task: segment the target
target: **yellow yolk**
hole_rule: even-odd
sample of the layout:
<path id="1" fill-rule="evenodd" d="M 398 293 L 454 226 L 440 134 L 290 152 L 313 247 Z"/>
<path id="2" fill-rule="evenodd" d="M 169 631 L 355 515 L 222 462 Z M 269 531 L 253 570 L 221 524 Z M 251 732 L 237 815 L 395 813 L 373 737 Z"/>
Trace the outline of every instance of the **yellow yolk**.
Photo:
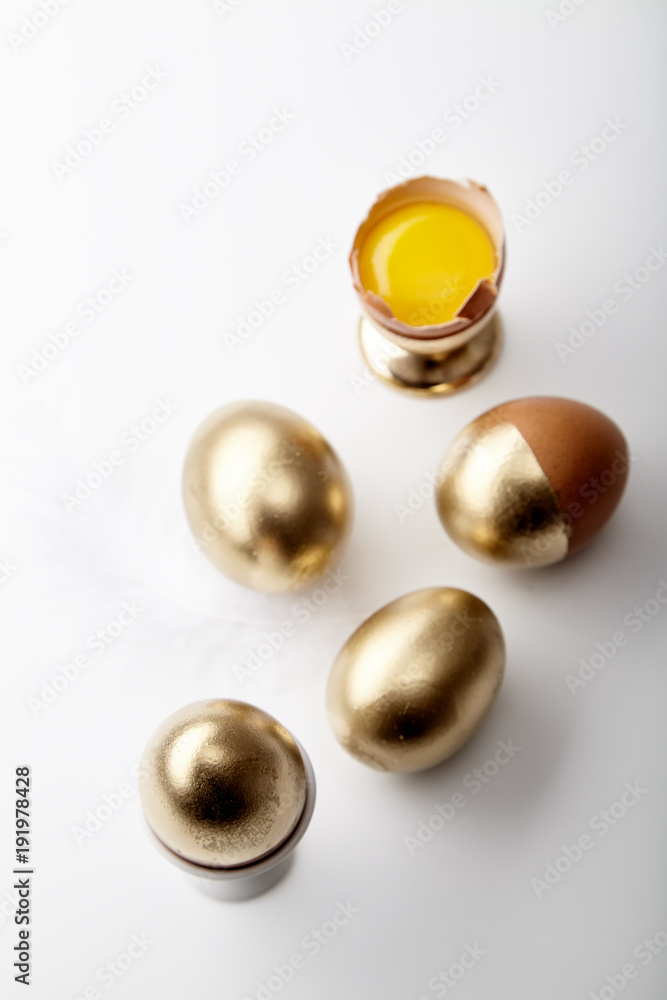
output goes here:
<path id="1" fill-rule="evenodd" d="M 369 232 L 361 247 L 358 262 L 362 286 L 383 298 L 398 319 L 413 326 L 440 324 L 452 319 L 481 278 L 492 276 L 496 267 L 496 254 L 487 233 L 477 221 L 460 209 L 442 203 L 416 202 L 397 209 L 383 217 Z"/>

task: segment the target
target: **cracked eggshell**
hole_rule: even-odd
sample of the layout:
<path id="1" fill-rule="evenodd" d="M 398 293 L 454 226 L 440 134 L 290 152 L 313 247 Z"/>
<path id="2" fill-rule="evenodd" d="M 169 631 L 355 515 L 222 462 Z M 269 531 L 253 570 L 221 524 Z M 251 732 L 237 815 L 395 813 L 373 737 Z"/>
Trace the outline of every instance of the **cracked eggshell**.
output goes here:
<path id="1" fill-rule="evenodd" d="M 452 347 L 464 342 L 474 326 L 495 307 L 504 271 L 505 259 L 505 243 L 503 225 L 498 205 L 486 187 L 470 180 L 460 182 L 439 178 L 425 176 L 409 180 L 381 193 L 357 230 L 349 260 L 354 286 L 363 309 L 373 321 L 394 336 L 423 341 L 445 341 Z M 454 318 L 446 323 L 421 326 L 412 326 L 398 319 L 389 306 L 380 296 L 364 288 L 359 273 L 359 257 L 362 244 L 370 231 L 384 215 L 409 203 L 421 201 L 441 202 L 458 208 L 474 218 L 486 231 L 495 249 L 497 264 L 491 280 L 481 279 L 458 311 Z"/>

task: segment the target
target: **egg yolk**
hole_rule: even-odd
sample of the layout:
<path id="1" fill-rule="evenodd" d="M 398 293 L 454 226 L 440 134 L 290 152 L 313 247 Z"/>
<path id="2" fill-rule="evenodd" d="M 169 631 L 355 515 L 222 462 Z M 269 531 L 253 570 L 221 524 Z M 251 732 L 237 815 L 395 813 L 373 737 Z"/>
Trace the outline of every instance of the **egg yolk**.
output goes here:
<path id="1" fill-rule="evenodd" d="M 493 276 L 496 266 L 496 256 L 491 240 L 481 225 L 463 210 L 441 203 L 415 202 L 394 210 L 379 220 L 366 237 L 361 247 L 358 262 L 361 281 L 365 289 L 374 292 L 387 303 L 396 317 L 409 325 L 420 326 L 444 323 L 452 319 L 480 279 Z"/>

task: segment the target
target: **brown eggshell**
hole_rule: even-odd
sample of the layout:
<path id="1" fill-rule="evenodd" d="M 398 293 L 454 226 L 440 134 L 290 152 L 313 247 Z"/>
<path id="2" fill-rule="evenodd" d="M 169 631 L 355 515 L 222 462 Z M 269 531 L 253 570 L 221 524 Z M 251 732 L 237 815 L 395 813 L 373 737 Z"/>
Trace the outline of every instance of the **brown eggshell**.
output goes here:
<path id="1" fill-rule="evenodd" d="M 527 442 L 555 492 L 561 511 L 570 527 L 569 554 L 575 552 L 593 538 L 613 514 L 625 489 L 630 462 L 626 439 L 616 424 L 600 411 L 583 403 L 559 397 L 526 397 L 502 404 L 493 410 L 499 420 L 513 423 Z"/>
<path id="2" fill-rule="evenodd" d="M 367 314 L 383 328 L 399 336 L 420 340 L 435 340 L 463 333 L 480 320 L 495 305 L 504 272 L 505 243 L 502 219 L 497 204 L 487 188 L 471 180 L 459 182 L 435 177 L 425 176 L 411 179 L 381 193 L 357 230 L 349 260 L 355 289 Z M 375 224 L 389 212 L 411 203 L 421 201 L 432 201 L 452 205 L 472 216 L 486 231 L 494 246 L 496 257 L 496 270 L 490 279 L 481 279 L 453 318 L 445 323 L 414 327 L 395 317 L 389 305 L 379 296 L 363 287 L 359 270 L 359 257 L 364 240 Z"/>

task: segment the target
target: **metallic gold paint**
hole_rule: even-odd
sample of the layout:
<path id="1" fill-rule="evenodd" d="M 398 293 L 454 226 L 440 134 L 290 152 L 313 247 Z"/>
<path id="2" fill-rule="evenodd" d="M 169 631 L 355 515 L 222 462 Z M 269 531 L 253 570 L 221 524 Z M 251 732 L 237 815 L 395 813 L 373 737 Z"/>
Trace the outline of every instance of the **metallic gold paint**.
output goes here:
<path id="1" fill-rule="evenodd" d="M 270 715 L 244 702 L 220 699 L 194 703 L 174 713 L 159 726 L 147 745 L 141 764 L 147 776 L 140 786 L 141 801 L 148 826 L 169 850 L 195 864 L 215 868 L 243 866 L 271 854 L 291 835 L 303 812 L 306 799 L 306 776 L 302 756 L 291 734 Z"/>
<path id="2" fill-rule="evenodd" d="M 406 349 L 388 341 L 385 335 L 369 317 L 362 314 L 359 321 L 359 341 L 362 354 L 369 368 L 380 381 L 406 394 L 420 397 L 445 396 L 451 395 L 470 387 L 480 380 L 496 362 L 502 343 L 502 323 L 498 312 L 494 312 L 480 333 L 456 349 L 427 355 Z"/>
<path id="3" fill-rule="evenodd" d="M 332 667 L 327 690 L 327 708 L 333 732 L 346 750 L 365 764 L 380 770 L 411 772 L 426 769 L 445 760 L 461 748 L 479 726 L 494 702 L 504 674 L 505 646 L 499 623 L 487 605 L 472 594 L 453 588 L 430 588 L 410 593 L 390 603 L 368 618 L 347 641 Z"/>
<path id="4" fill-rule="evenodd" d="M 494 408 L 495 416 L 513 424 L 525 439 L 557 497 L 562 518 L 569 528 L 568 556 L 589 543 L 612 517 L 621 500 L 627 483 L 631 460 L 626 439 L 618 425 L 604 413 L 588 404 L 562 397 L 540 396 L 511 400 Z"/>
<path id="5" fill-rule="evenodd" d="M 442 461 L 436 499 L 439 517 L 448 534 L 465 551 L 478 558 L 518 568 L 529 568 L 546 566 L 564 559 L 568 553 L 568 527 L 561 514 L 556 494 L 526 440 L 512 423 L 500 419 L 493 410 L 479 417 L 459 434 Z"/>
<path id="6" fill-rule="evenodd" d="M 222 573 L 246 587 L 269 593 L 286 592 L 309 586 L 325 573 L 340 555 L 352 524 L 352 492 L 345 469 L 331 446 L 310 423 L 286 408 L 267 402 L 246 401 L 229 404 L 212 413 L 196 431 L 187 453 L 183 474 L 183 495 L 188 522 L 204 553 Z"/>

